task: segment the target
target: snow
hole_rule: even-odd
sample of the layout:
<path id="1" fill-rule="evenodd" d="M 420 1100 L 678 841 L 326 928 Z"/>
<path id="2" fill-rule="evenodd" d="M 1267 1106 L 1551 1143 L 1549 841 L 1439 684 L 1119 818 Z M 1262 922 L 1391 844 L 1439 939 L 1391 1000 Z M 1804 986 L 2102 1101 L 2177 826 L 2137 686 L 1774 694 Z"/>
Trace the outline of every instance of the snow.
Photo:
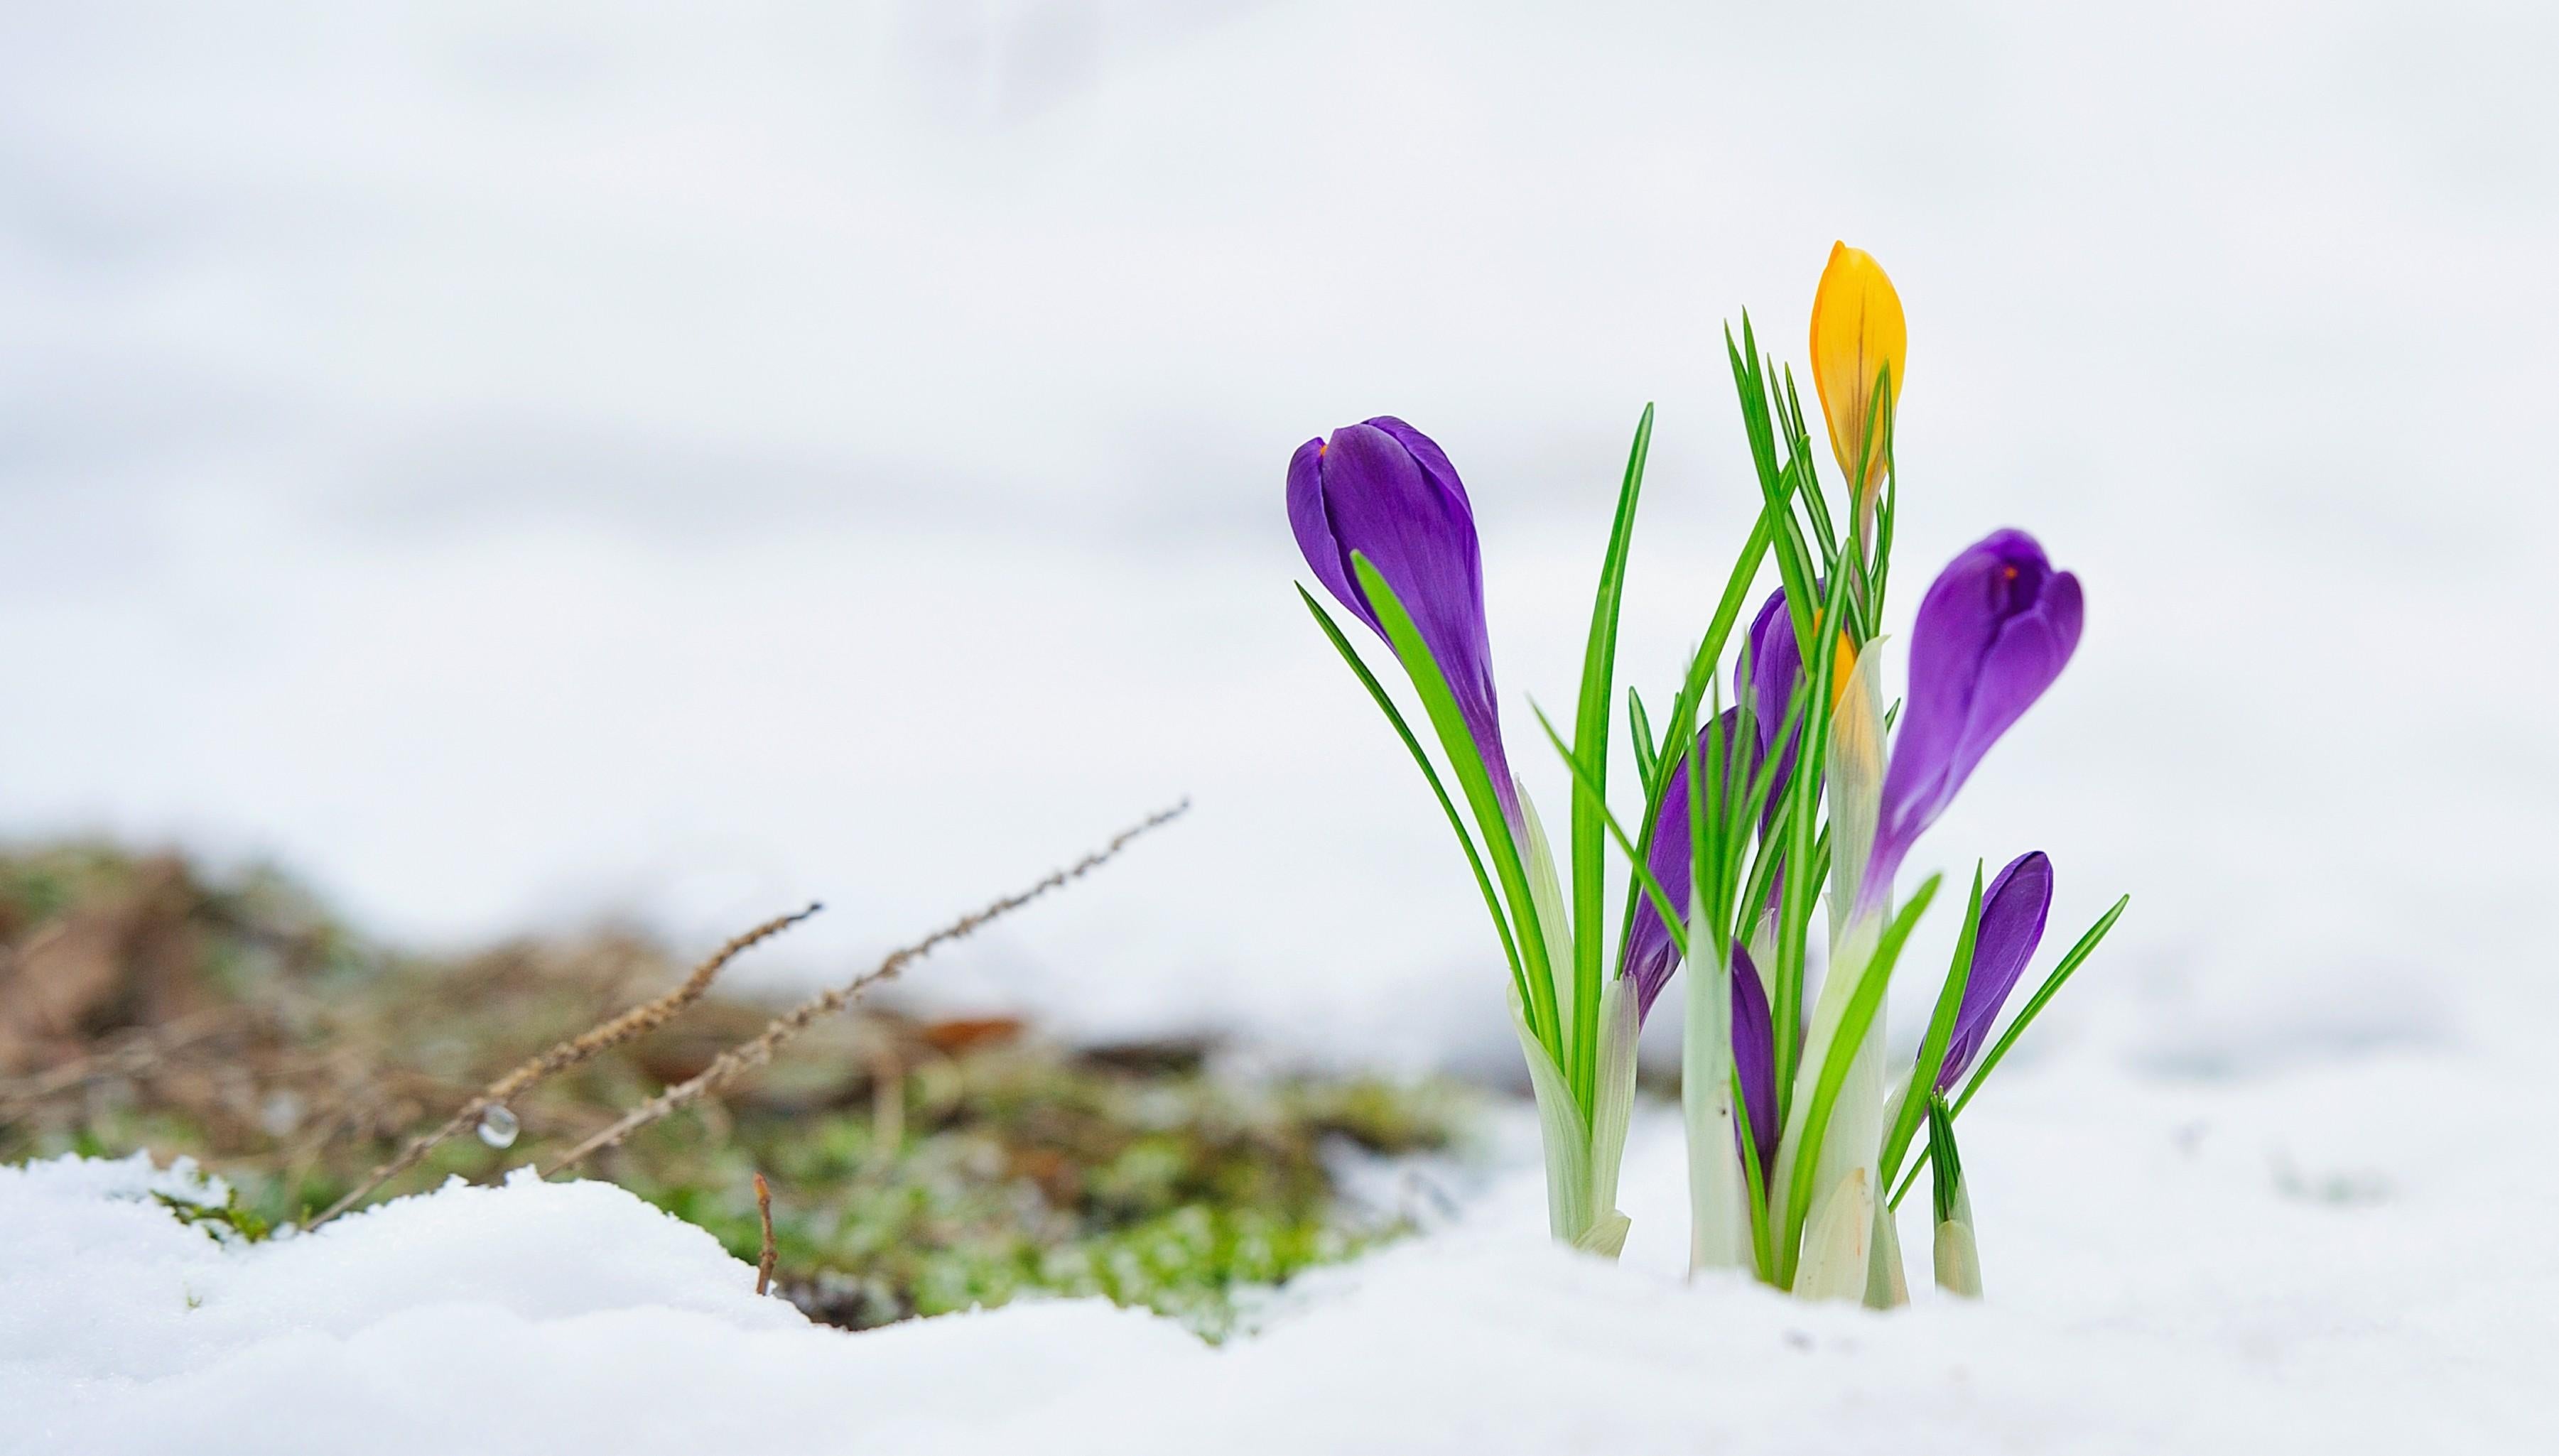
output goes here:
<path id="1" fill-rule="evenodd" d="M 1988 1094 L 1964 1124 L 1991 1298 L 1973 1306 L 1925 1288 L 1924 1192 L 1904 1213 L 1918 1302 L 1892 1315 L 1800 1303 L 1733 1279 L 1686 1283 L 1680 1129 L 1663 1107 L 1639 1118 L 1622 1202 L 1636 1220 L 1624 1262 L 1614 1265 L 1551 1247 L 1522 1108 L 1511 1113 L 1511 1168 L 1424 1236 L 1280 1290 L 1248 1333 L 1214 1350 L 1171 1322 L 1090 1301 L 1036 1301 L 851 1334 L 807 1324 L 703 1234 L 603 1183 L 452 1185 L 262 1245 L 221 1243 L 137 1197 L 183 1184 L 143 1162 L 52 1162 L 0 1173 L 0 1450 L 113 1452 L 252 1450 L 763 1452 L 1058 1450 L 1127 1452 L 1838 1450 L 1850 1441 L 1917 1452 L 2547 1450 L 2559 1431 L 2545 1371 L 2559 1260 L 2546 1229 L 2559 1179 L 2535 1149 L 2559 1101 L 2546 1085 L 2492 1083 L 2462 1058 L 2399 1052 L 2371 1062 L 2168 1093 L 2102 1070 L 2044 1068 Z"/>

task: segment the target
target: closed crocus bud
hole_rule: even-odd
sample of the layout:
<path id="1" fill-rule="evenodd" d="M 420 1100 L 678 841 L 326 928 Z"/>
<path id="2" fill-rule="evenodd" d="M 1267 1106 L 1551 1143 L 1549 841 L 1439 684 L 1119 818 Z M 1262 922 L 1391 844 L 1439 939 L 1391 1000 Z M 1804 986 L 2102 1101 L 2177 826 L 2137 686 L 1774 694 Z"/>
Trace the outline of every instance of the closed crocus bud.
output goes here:
<path id="1" fill-rule="evenodd" d="M 1856 492 L 1861 510 L 1870 503 L 1885 476 L 1887 424 L 1903 378 L 1906 333 L 1901 304 L 1888 277 L 1870 254 L 1836 241 L 1816 293 L 1810 328 L 1811 370 L 1843 478 L 1856 479 L 1861 459 L 1867 468 Z M 1885 390 L 1880 419 L 1876 392 L 1881 377 Z"/>
<path id="2" fill-rule="evenodd" d="M 1933 1084 L 1938 1092 L 1947 1092 L 1971 1066 L 2043 935 L 2054 886 L 2049 858 L 2040 851 L 2030 851 L 2007 864 L 1984 895 L 1973 954 L 1948 1046 Z"/>
<path id="3" fill-rule="evenodd" d="M 1310 568 L 1330 593 L 1383 638 L 1385 634 L 1358 583 L 1351 553 L 1365 555 L 1407 610 L 1454 697 L 1495 789 L 1516 823 L 1515 790 L 1502 745 L 1484 613 L 1479 542 L 1466 492 L 1445 454 L 1429 437 L 1398 418 L 1383 416 L 1336 430 L 1329 439 L 1310 439 L 1294 453 L 1287 472 L 1286 503 L 1292 531 Z"/>

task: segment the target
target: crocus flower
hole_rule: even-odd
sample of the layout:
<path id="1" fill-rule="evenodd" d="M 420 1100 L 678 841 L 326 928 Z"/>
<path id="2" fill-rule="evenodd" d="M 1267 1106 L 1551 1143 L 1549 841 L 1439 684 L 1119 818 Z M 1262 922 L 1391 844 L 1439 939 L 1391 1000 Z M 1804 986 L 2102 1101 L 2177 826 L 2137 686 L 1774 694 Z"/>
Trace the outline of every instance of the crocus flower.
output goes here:
<path id="1" fill-rule="evenodd" d="M 1834 451 L 1844 477 L 1855 477 L 1861 457 L 1867 461 L 1866 479 L 1857 483 L 1856 496 L 1862 510 L 1885 476 L 1885 443 L 1880 426 L 1873 442 L 1868 439 L 1879 375 L 1884 376 L 1889 402 L 1896 402 L 1903 378 L 1906 335 L 1901 303 L 1888 277 L 1870 254 L 1836 241 L 1816 293 L 1810 324 L 1810 355 L 1813 375 Z"/>
<path id="2" fill-rule="evenodd" d="M 1449 460 L 1432 440 L 1397 417 L 1382 416 L 1336 430 L 1329 439 L 1310 439 L 1294 453 L 1288 469 L 1286 495 L 1290 524 L 1307 563 L 1331 595 L 1385 637 L 1350 562 L 1353 551 L 1364 553 L 1407 610 L 1447 682 L 1505 809 L 1517 822 L 1516 790 L 1503 752 L 1483 605 L 1479 543 L 1468 498 Z"/>
<path id="3" fill-rule="evenodd" d="M 1700 732 L 1693 752 L 1681 754 L 1664 781 L 1646 858 L 1648 872 L 1675 904 L 1685 899 L 1692 880 L 1693 845 L 1689 803 L 1691 762 L 1704 756 L 1709 742 L 1708 733 Z M 1678 956 L 1668 930 L 1649 895 L 1640 895 L 1625 951 L 1626 973 L 1636 980 L 1639 1015 L 1646 1014 L 1676 968 Z M 1738 708 L 1723 713 L 1720 732 L 1727 749 L 1726 794 L 1741 793 L 1745 787 L 1743 772 L 1734 772 L 1745 759 L 1735 742 Z M 1755 763 L 1746 773 L 1756 774 Z"/>
<path id="4" fill-rule="evenodd" d="M 2003 528 L 1963 551 L 1941 572 L 1920 603 L 1911 635 L 1908 694 L 1882 788 L 1878 830 L 1859 898 L 1861 913 L 1879 908 L 1905 853 L 1954 798 L 1983 755 L 2057 677 L 2078 644 L 2083 613 L 2080 585 L 2073 574 L 2054 570 L 2036 540 L 2022 531 Z"/>
<path id="5" fill-rule="evenodd" d="M 1952 1033 L 1934 1085 L 1944 1093 L 1968 1071 L 2043 935 L 2053 887 L 2050 861 L 2041 851 L 2032 851 L 2015 858 L 1995 878 L 1984 895 L 1972 959 Z"/>

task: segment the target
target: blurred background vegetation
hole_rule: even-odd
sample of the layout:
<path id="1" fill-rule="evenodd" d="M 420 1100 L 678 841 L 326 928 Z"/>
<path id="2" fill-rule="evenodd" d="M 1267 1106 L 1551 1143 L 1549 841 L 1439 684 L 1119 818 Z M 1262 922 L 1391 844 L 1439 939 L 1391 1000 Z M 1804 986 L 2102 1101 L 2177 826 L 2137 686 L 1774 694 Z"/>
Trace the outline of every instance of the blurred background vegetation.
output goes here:
<path id="1" fill-rule="evenodd" d="M 922 1020 L 867 1006 L 817 1026 L 765 1070 L 604 1153 L 584 1169 L 707 1230 L 750 1262 L 762 1241 L 751 1180 L 771 1181 L 780 1288 L 812 1316 L 855 1329 L 1039 1292 L 1103 1295 L 1176 1315 L 1214 1339 L 1238 1318 L 1237 1295 L 1398 1235 L 1426 1191 L 1380 1161 L 1450 1150 L 1468 1111 L 1468 1092 L 1448 1083 L 1235 1074 L 1201 1041 L 1069 1047 L 1012 1018 Z M 206 1216 L 254 1238 L 327 1205 L 516 1063 L 674 983 L 687 967 L 670 948 L 626 931 L 525 940 L 448 960 L 374 945 L 275 870 L 211 873 L 185 859 L 75 842 L 0 851 L 0 1162 L 63 1154 L 192 1156 L 231 1184 L 232 1206 Z M 771 1010 L 715 992 L 666 1027 L 543 1083 L 511 1107 L 521 1131 L 502 1146 L 469 1135 L 448 1140 L 383 1196 L 544 1160 L 762 1028 Z"/>

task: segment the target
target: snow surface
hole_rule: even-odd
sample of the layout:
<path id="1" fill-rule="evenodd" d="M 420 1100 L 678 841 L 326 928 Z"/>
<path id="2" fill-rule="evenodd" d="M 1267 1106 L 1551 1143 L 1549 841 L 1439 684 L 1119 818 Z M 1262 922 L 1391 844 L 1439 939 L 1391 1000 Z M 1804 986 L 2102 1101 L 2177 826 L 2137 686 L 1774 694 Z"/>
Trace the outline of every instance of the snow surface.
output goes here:
<path id="1" fill-rule="evenodd" d="M 702 1233 L 603 1183 L 449 1186 L 261 1246 L 225 1245 L 138 1198 L 182 1183 L 143 1162 L 50 1162 L 0 1174 L 0 1451 L 122 1453 L 331 1449 L 516 1452 L 1456 1452 L 1838 1451 L 2534 1452 L 2559 1443 L 2559 1398 L 2548 1383 L 2559 1256 L 2547 1229 L 2558 1182 L 2540 1148 L 2557 1097 L 2516 1098 L 2450 1059 L 2388 1056 L 2384 1078 L 2335 1070 L 2166 1096 L 2087 1070 L 2021 1077 L 1965 1118 L 1991 1300 L 1971 1306 L 1925 1288 L 1924 1230 L 1906 1216 L 1918 1303 L 1893 1315 L 1802 1304 L 1733 1279 L 1685 1283 L 1680 1129 L 1667 1109 L 1647 1112 L 1633 1139 L 1624 1202 L 1636 1225 L 1622 1265 L 1549 1245 L 1523 1110 L 1511 1120 L 1513 1169 L 1427 1236 L 1281 1290 L 1251 1333 L 1213 1350 L 1171 1322 L 1090 1301 L 1025 1303 L 854 1335 L 807 1324 Z"/>

